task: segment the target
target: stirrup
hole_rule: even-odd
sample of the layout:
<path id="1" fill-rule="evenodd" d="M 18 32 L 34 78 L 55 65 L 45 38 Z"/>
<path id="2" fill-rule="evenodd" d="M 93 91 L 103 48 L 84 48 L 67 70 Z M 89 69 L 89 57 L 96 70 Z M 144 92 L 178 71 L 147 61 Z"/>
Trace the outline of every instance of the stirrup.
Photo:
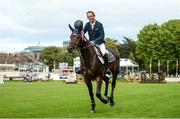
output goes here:
<path id="1" fill-rule="evenodd" d="M 82 69 L 79 70 L 74 73 L 80 74 L 84 74 L 83 73 Z"/>
<path id="2" fill-rule="evenodd" d="M 105 76 L 109 78 L 111 73 L 108 67 L 105 72 Z"/>

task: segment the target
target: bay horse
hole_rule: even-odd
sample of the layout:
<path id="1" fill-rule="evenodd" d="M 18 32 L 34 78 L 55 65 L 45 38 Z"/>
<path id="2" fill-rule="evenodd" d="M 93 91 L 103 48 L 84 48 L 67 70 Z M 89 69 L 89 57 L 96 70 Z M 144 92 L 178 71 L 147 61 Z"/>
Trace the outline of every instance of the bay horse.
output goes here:
<path id="1" fill-rule="evenodd" d="M 107 49 L 115 56 L 114 61 L 108 64 L 108 68 L 109 68 L 112 74 L 112 87 L 110 96 L 108 96 L 108 90 L 109 78 L 105 76 L 105 68 L 104 66 L 98 58 L 98 56 L 95 50 L 95 45 L 94 47 L 90 45 L 90 41 L 85 38 L 82 31 L 82 28 L 80 32 L 79 29 L 72 28 L 70 24 L 69 27 L 72 32 L 71 37 L 70 35 L 70 40 L 68 48 L 68 52 L 71 53 L 76 50 L 79 50 L 80 52 L 81 67 L 83 71 L 84 80 L 88 88 L 90 98 L 91 102 L 91 112 L 95 112 L 95 102 L 94 98 L 93 89 L 91 81 L 95 79 L 97 83 L 96 96 L 99 100 L 105 104 L 106 104 L 109 102 L 110 102 L 110 106 L 114 106 L 115 103 L 113 99 L 114 97 L 113 92 L 114 94 L 114 90 L 116 83 L 117 76 L 119 72 L 119 56 L 115 49 Z M 105 91 L 104 96 L 101 95 L 101 91 L 102 81 L 106 82 L 105 83 Z"/>

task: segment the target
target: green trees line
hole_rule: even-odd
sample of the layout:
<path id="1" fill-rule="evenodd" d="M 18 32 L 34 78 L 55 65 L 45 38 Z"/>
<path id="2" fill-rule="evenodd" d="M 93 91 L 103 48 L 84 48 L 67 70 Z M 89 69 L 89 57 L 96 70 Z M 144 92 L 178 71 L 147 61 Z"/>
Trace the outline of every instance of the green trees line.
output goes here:
<path id="1" fill-rule="evenodd" d="M 169 20 L 169 21 L 162 24 L 163 25 L 154 24 L 150 24 L 146 26 L 140 31 L 138 35 L 137 34 L 138 39 L 136 42 L 136 53 L 138 58 L 142 60 L 145 68 L 146 70 L 149 66 L 150 59 L 152 62 L 153 70 L 156 71 L 157 69 L 158 59 L 161 63 L 161 69 L 165 71 L 166 69 L 167 61 L 168 61 L 171 67 L 169 67 L 173 70 L 175 70 L 176 65 L 176 61 L 179 60 L 180 56 L 180 20 Z"/>

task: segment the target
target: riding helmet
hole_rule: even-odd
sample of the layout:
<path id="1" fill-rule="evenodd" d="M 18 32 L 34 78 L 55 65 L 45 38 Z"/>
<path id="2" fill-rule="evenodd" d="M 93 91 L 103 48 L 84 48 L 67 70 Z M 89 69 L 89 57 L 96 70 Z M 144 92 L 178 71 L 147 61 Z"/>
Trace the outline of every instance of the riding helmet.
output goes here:
<path id="1" fill-rule="evenodd" d="M 77 31 L 82 31 L 83 27 L 83 21 L 79 20 L 76 20 L 74 24 L 74 28 L 77 29 L 79 30 Z"/>

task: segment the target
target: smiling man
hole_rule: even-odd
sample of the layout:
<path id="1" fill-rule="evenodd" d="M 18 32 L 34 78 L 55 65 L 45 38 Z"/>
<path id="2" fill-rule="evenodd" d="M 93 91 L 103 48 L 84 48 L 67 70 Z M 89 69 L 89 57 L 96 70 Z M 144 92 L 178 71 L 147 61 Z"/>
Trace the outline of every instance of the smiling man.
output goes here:
<path id="1" fill-rule="evenodd" d="M 92 11 L 88 11 L 86 15 L 87 15 L 87 20 L 88 18 L 89 22 L 87 22 L 84 28 L 84 33 L 88 32 L 89 38 L 90 41 L 92 46 L 95 45 L 99 48 L 103 56 L 103 58 L 105 62 L 105 71 L 107 68 L 108 62 L 108 58 L 107 56 L 105 43 L 104 39 L 105 35 L 104 30 L 102 23 L 101 23 L 95 19 L 95 13 Z"/>

